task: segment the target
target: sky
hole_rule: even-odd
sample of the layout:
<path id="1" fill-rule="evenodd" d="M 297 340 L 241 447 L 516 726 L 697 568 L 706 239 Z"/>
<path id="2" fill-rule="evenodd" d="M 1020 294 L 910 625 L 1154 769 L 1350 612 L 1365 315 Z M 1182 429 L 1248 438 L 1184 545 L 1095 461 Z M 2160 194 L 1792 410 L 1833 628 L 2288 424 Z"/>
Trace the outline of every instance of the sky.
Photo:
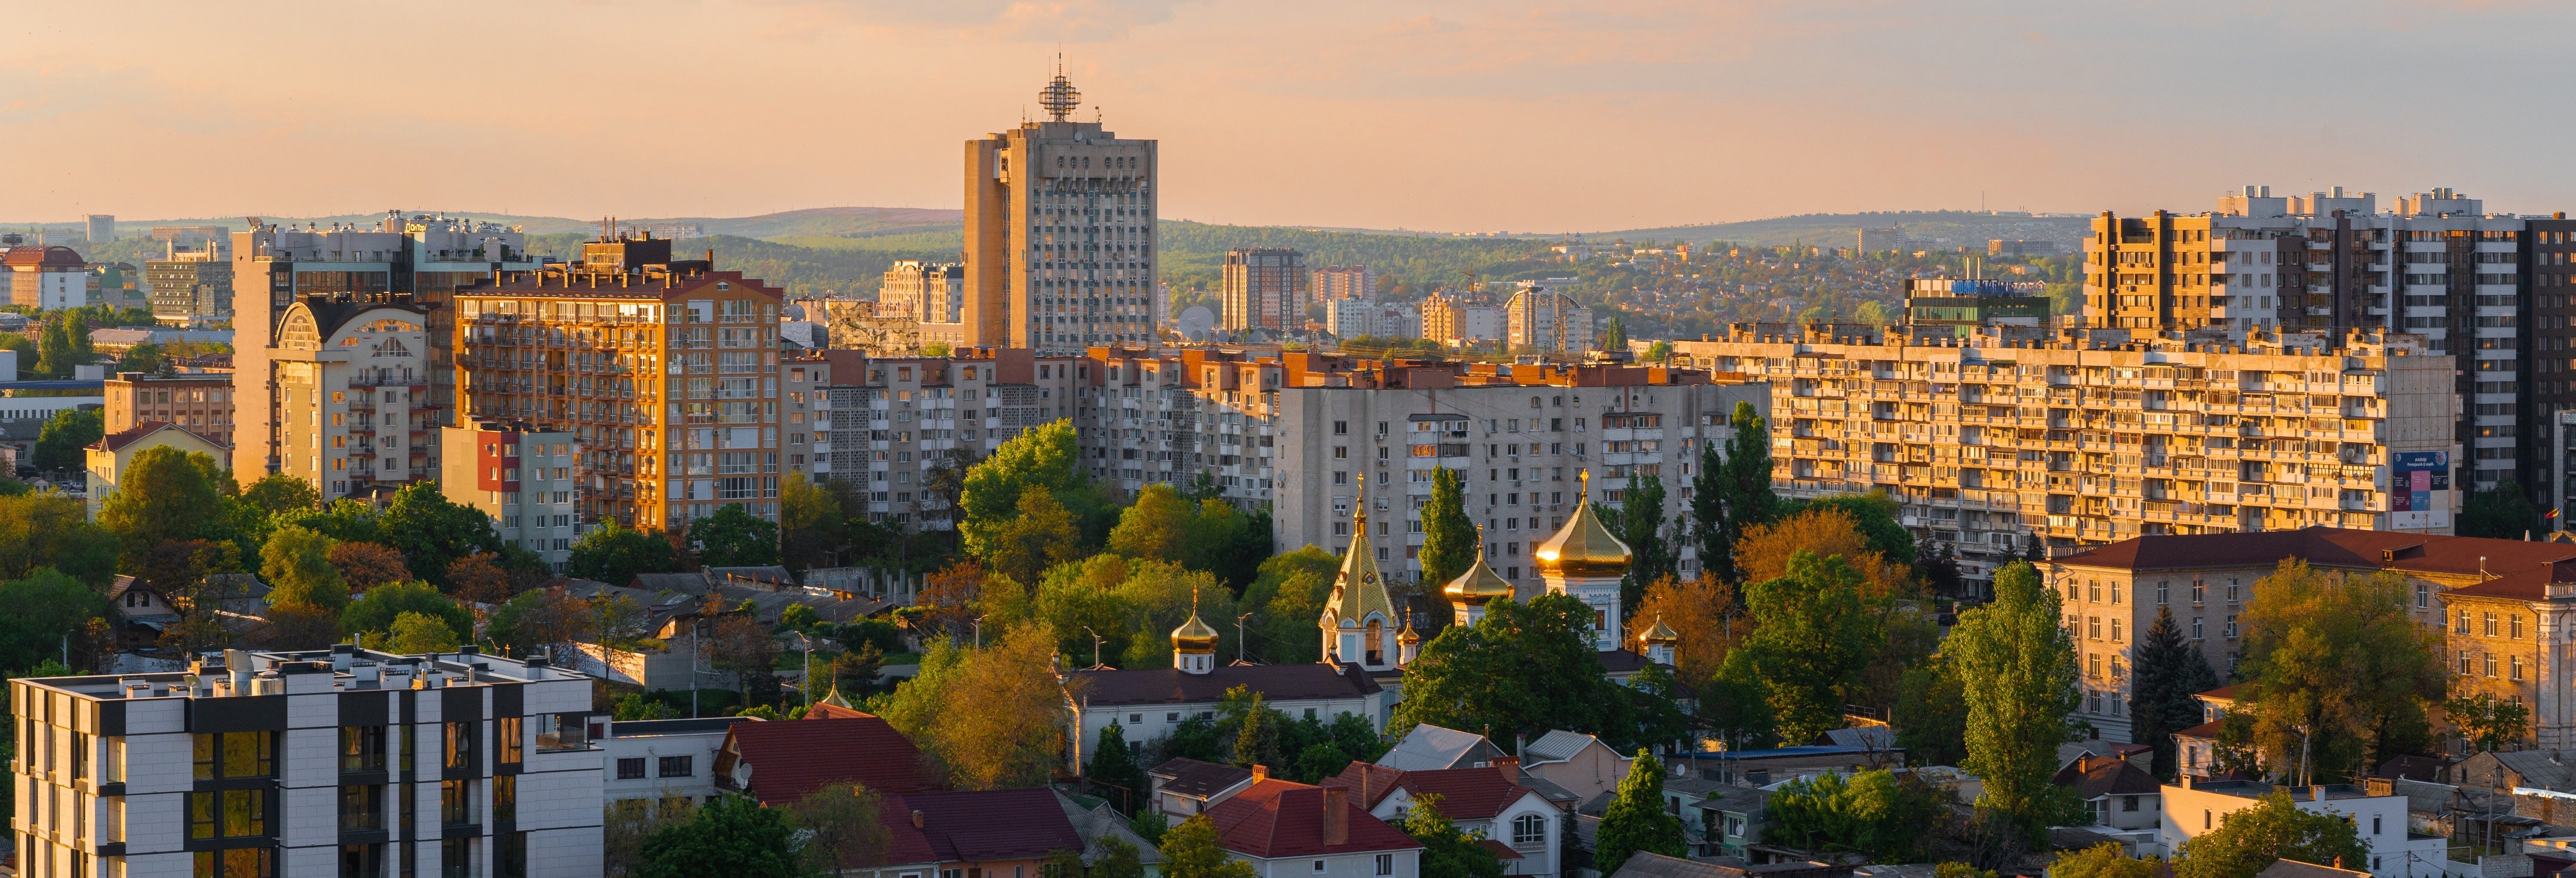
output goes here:
<path id="1" fill-rule="evenodd" d="M 2541 2 L 1756 2 L 1485 2 L 1153 0 L 648 0 L 316 4 L 137 1 L 29 6 L 0 21 L 10 52 L 0 54 L 0 221 L 320 215 L 430 209 L 580 217 L 740 216 L 826 206 L 958 207 L 963 141 L 1018 124 L 1061 53 L 1066 73 L 1116 134 L 1160 140 L 1165 218 L 1246 224 L 1530 232 L 1600 231 L 1867 210 L 2204 211 L 2222 191 L 2258 183 L 2284 195 L 2337 185 L 2394 196 L 2448 185 L 2503 211 L 2542 212 L 2576 206 L 2569 65 L 2576 4 Z"/>

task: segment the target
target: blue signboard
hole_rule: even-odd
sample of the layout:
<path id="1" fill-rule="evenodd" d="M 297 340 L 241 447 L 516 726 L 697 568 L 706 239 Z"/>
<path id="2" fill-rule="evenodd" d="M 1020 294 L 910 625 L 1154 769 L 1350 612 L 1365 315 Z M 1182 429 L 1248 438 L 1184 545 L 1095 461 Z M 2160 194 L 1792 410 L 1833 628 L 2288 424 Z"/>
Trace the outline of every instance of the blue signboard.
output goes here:
<path id="1" fill-rule="evenodd" d="M 2390 487 L 2391 511 L 2428 511 L 2432 509 L 2431 492 L 2449 489 L 2448 453 L 2443 451 L 2398 453 L 2394 455 Z"/>

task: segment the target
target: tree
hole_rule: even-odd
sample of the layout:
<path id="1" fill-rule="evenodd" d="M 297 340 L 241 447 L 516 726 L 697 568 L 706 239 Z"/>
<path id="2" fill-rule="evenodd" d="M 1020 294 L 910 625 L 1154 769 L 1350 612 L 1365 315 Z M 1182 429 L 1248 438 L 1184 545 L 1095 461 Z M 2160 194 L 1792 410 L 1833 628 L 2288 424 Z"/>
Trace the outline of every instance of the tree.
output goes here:
<path id="1" fill-rule="evenodd" d="M 1442 466 L 1432 471 L 1432 489 L 1421 515 L 1425 534 L 1419 553 L 1424 588 L 1433 593 L 1469 570 L 1482 549 L 1480 535 L 1465 511 L 1462 479 L 1457 471 Z"/>
<path id="2" fill-rule="evenodd" d="M 343 580 L 351 591 L 361 592 L 387 583 L 404 581 L 413 578 L 403 564 L 401 554 L 387 546 L 366 542 L 341 542 L 331 546 L 326 557 L 329 563 L 338 570 Z"/>
<path id="3" fill-rule="evenodd" d="M 717 874 L 731 878 L 802 878 L 806 875 L 792 827 L 786 821 L 787 810 L 764 808 L 740 796 L 724 796 L 699 808 L 690 821 L 662 828 L 643 842 L 638 878 L 701 878 Z"/>
<path id="4" fill-rule="evenodd" d="M 2204 713 L 2196 694 L 2218 688 L 2219 682 L 2202 650 L 2186 641 L 2168 608 L 2159 605 L 2157 618 L 2140 638 L 2133 654 L 2131 706 L 2133 742 L 2154 746 L 2153 771 L 2159 777 L 2175 777 L 2177 763 L 2173 733 L 2201 724 Z"/>
<path id="5" fill-rule="evenodd" d="M 2487 692 L 2449 698 L 2444 704 L 2447 718 L 2454 724 L 2463 740 L 2471 749 L 2483 752 L 2495 752 L 2520 743 L 2529 738 L 2531 709 L 2517 701 L 2500 699 Z"/>
<path id="6" fill-rule="evenodd" d="M 113 579 L 120 551 L 120 537 L 89 521 L 83 501 L 56 493 L 0 496 L 0 580 L 30 577 L 41 568 L 52 567 L 84 583 L 102 587 Z"/>
<path id="7" fill-rule="evenodd" d="M 966 637 L 974 621 L 987 578 L 982 568 L 970 562 L 960 561 L 924 577 L 916 597 L 916 604 L 926 610 L 919 632 L 925 639 L 935 633 L 952 638 Z"/>
<path id="8" fill-rule="evenodd" d="M 328 553 L 334 544 L 330 538 L 300 527 L 286 526 L 273 532 L 261 551 L 261 576 L 271 588 L 269 599 L 271 605 L 301 605 L 336 616 L 349 605 L 349 591 L 337 568 L 329 564 Z"/>
<path id="9" fill-rule="evenodd" d="M 1660 621 L 1677 635 L 1675 678 L 1685 687 L 1696 690 L 1715 677 L 1726 658 L 1751 629 L 1751 624 L 1741 618 L 1743 612 L 1734 587 L 1705 568 L 1690 580 L 1666 578 L 1649 585 L 1630 618 L 1624 642 L 1635 643 L 1642 632 Z"/>
<path id="10" fill-rule="evenodd" d="M 0 583 L 0 606 L 8 609 L 0 618 L 0 669 L 15 677 L 18 670 L 36 667 L 41 662 L 60 658 L 65 640 L 85 630 L 92 619 L 105 620 L 111 613 L 110 601 L 101 593 L 56 570 L 45 567 L 24 578 Z"/>
<path id="11" fill-rule="evenodd" d="M 1787 841 L 1810 850 L 1864 853 L 1882 862 L 1905 862 L 1917 859 L 1924 830 L 1944 815 L 1946 797 L 1911 773 L 1901 778 L 1884 768 L 1846 776 L 1835 772 L 1789 781 L 1766 801 L 1766 841 Z"/>
<path id="12" fill-rule="evenodd" d="M 1780 733 L 1788 741 L 1801 744 L 1824 732 L 1844 726 L 1844 709 L 1876 644 L 1876 619 L 1864 608 L 1860 593 L 1861 577 L 1838 556 L 1821 558 L 1803 551 L 1793 554 L 1783 575 L 1746 586 L 1747 604 L 1756 623 L 1753 633 L 1729 660 L 1729 668 L 1740 658 L 1749 674 L 1737 678 L 1758 681 Z"/>
<path id="13" fill-rule="evenodd" d="M 1125 740 L 1123 727 L 1113 721 L 1101 730 L 1085 775 L 1094 785 L 1110 788 L 1103 793 L 1119 804 L 1121 813 L 1133 813 L 1140 796 L 1149 792 L 1143 771 L 1137 764 Z"/>
<path id="14" fill-rule="evenodd" d="M 103 412 L 98 409 L 66 409 L 57 412 L 41 427 L 31 463 L 40 472 L 78 472 L 86 469 L 85 448 L 103 438 Z"/>
<path id="15" fill-rule="evenodd" d="M 720 567 L 769 565 L 778 563 L 778 525 L 749 514 L 747 503 L 720 505 L 715 515 L 693 521 L 688 527 L 688 539 L 697 547 L 701 564 Z"/>
<path id="16" fill-rule="evenodd" d="M 2493 487 L 2472 492 L 2457 519 L 2457 535 L 2521 540 L 2536 530 L 2544 529 L 2539 508 L 2514 476 L 2507 475 Z"/>
<path id="17" fill-rule="evenodd" d="M 2069 737 L 2066 716 L 2079 706 L 2078 667 L 2071 633 L 2060 625 L 2058 593 L 2043 586 L 2039 574 L 2030 565 L 2016 562 L 1995 573 L 1993 603 L 1963 613 L 1942 650 L 1963 679 L 1978 681 L 1967 688 L 1966 759 L 1961 767 L 1986 782 L 1976 804 L 2013 816 L 2028 831 L 2034 831 L 2052 816 L 2049 794 L 2063 791 L 2049 783 L 2057 769 L 2056 748 Z"/>
<path id="18" fill-rule="evenodd" d="M 392 651 L 404 654 L 415 654 L 453 651 L 457 645 L 457 635 L 441 618 L 418 612 L 404 612 L 395 618 L 389 630 Z"/>
<path id="19" fill-rule="evenodd" d="M 1733 436 L 1729 439 L 1726 456 L 1725 505 L 1727 523 L 1739 529 L 1773 520 L 1780 502 L 1772 488 L 1772 466 L 1769 435 L 1765 419 L 1758 414 L 1750 401 L 1739 401 L 1732 415 Z"/>
<path id="20" fill-rule="evenodd" d="M 1404 668 L 1404 698 L 1386 727 L 1391 737 L 1422 723 L 1483 733 L 1498 741 L 1511 740 L 1515 733 L 1563 729 L 1596 734 L 1621 747 L 1636 743 L 1627 700 L 1603 673 L 1590 629 L 1596 612 L 1572 596 L 1548 592 L 1525 604 L 1507 599 L 1492 602 L 1475 626 L 1450 625 L 1423 646 L 1415 661 Z"/>
<path id="21" fill-rule="evenodd" d="M 1070 420 L 1060 420 L 1020 432 L 967 471 L 959 499 L 960 520 L 956 525 L 968 553 L 991 560 L 1004 527 L 1022 514 L 1024 493 L 1040 491 L 1062 506 L 1077 524 L 1077 533 L 1088 532 L 1091 518 L 1105 518 L 1107 502 L 1080 465 L 1076 432 Z"/>
<path id="22" fill-rule="evenodd" d="M 1248 610 L 1255 614 L 1248 627 L 1248 653 L 1258 660 L 1273 664 L 1313 663 L 1320 659 L 1320 643 L 1314 632 L 1340 560 L 1315 546 L 1310 545 L 1260 561 L 1256 577 L 1245 589 L 1237 605 L 1238 612 Z"/>
<path id="23" fill-rule="evenodd" d="M 1662 793 L 1662 778 L 1665 770 L 1662 761 L 1647 751 L 1639 750 L 1626 777 L 1619 783 L 1613 799 L 1609 802 L 1595 836 L 1594 867 L 1606 875 L 1613 874 L 1635 853 L 1648 852 L 1677 857 L 1688 856 L 1679 819 L 1665 811 Z"/>
<path id="24" fill-rule="evenodd" d="M 1904 750 L 1910 762 L 1923 765 L 1957 765 L 1963 760 L 1967 718 L 1964 683 L 1952 664 L 1936 654 L 1931 660 L 1907 669 L 1901 677 L 1900 693 L 1891 717 L 1896 735 L 1896 746 Z"/>
<path id="25" fill-rule="evenodd" d="M 1947 542 L 1930 542 L 1921 544 L 1914 559 L 1913 567 L 1924 588 L 1936 595 L 1955 598 L 1964 596 L 1964 582 L 1953 547 Z"/>
<path id="26" fill-rule="evenodd" d="M 2249 878 L 2282 858 L 2323 865 L 2341 862 L 2354 869 L 2369 869 L 2368 852 L 2351 817 L 2339 814 L 2301 811 L 2288 793 L 2275 791 L 2263 797 L 2258 805 L 2223 815 L 2218 828 L 2186 841 L 2177 853 L 2172 867 L 2175 878 Z"/>
<path id="27" fill-rule="evenodd" d="M 1630 477 L 1617 514 L 1609 520 L 1617 526 L 1616 536 L 1629 546 L 1632 560 L 1621 586 L 1622 606 L 1639 607 L 1647 584 L 1675 575 L 1678 559 L 1677 554 L 1665 540 L 1663 514 L 1666 493 L 1659 476 L 1639 473 Z M 1610 620 L 1615 624 L 1625 620 Z"/>
<path id="28" fill-rule="evenodd" d="M 1418 854 L 1419 874 L 1423 878 L 1500 878 L 1504 873 L 1504 866 L 1492 850 L 1477 843 L 1485 838 L 1482 834 L 1463 831 L 1438 809 L 1442 795 L 1426 792 L 1418 794 L 1404 810 L 1399 828 L 1425 848 Z"/>
<path id="29" fill-rule="evenodd" d="M 365 592 L 350 602 L 340 619 L 342 629 L 348 632 L 389 632 L 396 620 L 406 613 L 415 613 L 439 619 L 447 625 L 458 643 L 468 640 L 473 632 L 473 617 L 450 598 L 424 582 L 412 581 L 385 584 Z"/>
<path id="30" fill-rule="evenodd" d="M 490 552 L 477 552 L 457 558 L 449 564 L 446 572 L 450 592 L 463 602 L 497 605 L 506 601 L 513 596 L 515 588 L 514 578 L 498 564 L 499 556 Z"/>
<path id="31" fill-rule="evenodd" d="M 626 528 L 613 517 L 606 519 L 572 543 L 566 566 L 568 576 L 623 586 L 632 582 L 641 573 L 669 572 L 676 569 L 676 556 L 670 542 L 658 533 Z"/>
<path id="32" fill-rule="evenodd" d="M 936 640 L 921 662 L 919 676 L 900 685 L 885 703 L 871 702 L 888 722 L 920 746 L 937 771 L 957 789 L 996 789 L 1042 785 L 1061 758 L 1063 731 L 1070 719 L 1066 691 L 1054 674 L 1056 638 L 1044 625 L 1020 625 L 999 636 L 992 645 L 979 651 Z"/>
<path id="33" fill-rule="evenodd" d="M 529 590 L 509 599 L 492 612 L 484 629 L 484 638 L 510 654 L 525 655 L 536 649 L 566 646 L 590 638 L 598 626 L 599 616 L 594 606 L 559 588 Z M 604 634 L 596 639 L 604 645 L 630 647 L 632 643 L 620 643 Z"/>
<path id="34" fill-rule="evenodd" d="M 1737 539 L 1735 565 L 1748 582 L 1758 582 L 1786 575 L 1792 558 L 1801 552 L 1821 557 L 1838 557 L 1865 580 L 1864 596 L 1874 599 L 1898 595 L 1903 589 L 1903 574 L 1886 560 L 1886 555 L 1870 548 L 1850 512 L 1837 508 L 1820 508 L 1787 514 L 1771 522 L 1748 526 Z"/>
<path id="35" fill-rule="evenodd" d="M 858 783 L 840 783 L 821 786 L 788 807 L 788 823 L 807 834 L 801 849 L 812 875 L 837 876 L 859 867 L 881 864 L 892 843 L 892 833 L 881 823 L 879 795 Z"/>
<path id="36" fill-rule="evenodd" d="M 1254 878 L 1258 873 L 1251 863 L 1231 858 L 1222 846 L 1221 837 L 1210 818 L 1202 813 L 1196 814 L 1164 833 L 1158 847 L 1163 859 L 1161 874 L 1167 878 Z"/>
<path id="37" fill-rule="evenodd" d="M 1134 503 L 1121 512 L 1117 526 L 1110 533 L 1109 550 L 1122 555 L 1176 562 L 1181 561 L 1190 541 L 1190 528 L 1196 518 L 1196 507 L 1168 485 L 1147 485 L 1140 491 Z"/>
<path id="38" fill-rule="evenodd" d="M 1243 767 L 1262 766 L 1285 766 L 1286 762 L 1282 754 L 1279 723 L 1282 718 L 1278 712 L 1267 707 L 1262 693 L 1253 692 L 1248 707 L 1239 719 L 1239 730 L 1234 742 L 1235 763 Z"/>
<path id="39" fill-rule="evenodd" d="M 381 541 L 405 554 L 408 568 L 444 590 L 453 588 L 446 575 L 450 567 L 458 558 L 478 552 L 498 552 L 503 548 L 488 515 L 478 509 L 450 502 L 440 491 L 436 482 L 413 482 L 400 489 L 377 520 Z"/>
<path id="40" fill-rule="evenodd" d="M 1838 510 L 1850 516 L 1852 525 L 1862 538 L 1867 549 L 1878 553 L 1891 563 L 1902 564 L 1918 556 L 1918 548 L 1912 534 L 1900 521 L 1901 509 L 1898 503 L 1883 490 L 1874 490 L 1864 493 L 1839 493 L 1802 501 L 1784 502 L 1779 511 L 1780 518 L 1820 510 Z"/>
<path id="41" fill-rule="evenodd" d="M 1028 490 L 1019 495 L 1017 518 L 988 529 L 984 541 L 987 559 L 995 571 L 1020 583 L 1036 583 L 1047 568 L 1081 557 L 1082 550 L 1079 531 L 1073 515 L 1050 494 L 1041 490 Z"/>
<path id="42" fill-rule="evenodd" d="M 1146 878 L 1146 871 L 1139 849 L 1122 839 L 1112 836 L 1103 836 L 1096 841 L 1097 849 L 1085 878 Z M 1068 876 L 1086 874 L 1071 865 L 1059 866 L 1056 874 Z M 1076 865 L 1081 862 L 1079 852 L 1068 852 Z"/>
<path id="43" fill-rule="evenodd" d="M 784 563 L 799 569 L 831 566 L 847 542 L 847 514 L 839 493 L 813 483 L 801 475 L 791 474 L 782 480 L 780 499 L 780 554 Z"/>
<path id="44" fill-rule="evenodd" d="M 1693 479 L 1690 498 L 1690 516 L 1702 573 L 1726 582 L 1739 581 L 1740 575 L 1733 567 L 1734 542 L 1741 529 L 1731 518 L 1727 505 L 1733 487 L 1732 472 L 1723 460 L 1715 443 L 1705 440 L 1691 440 L 1699 443 L 1700 453 Z"/>
<path id="45" fill-rule="evenodd" d="M 2431 752 L 2433 741 L 2427 707 L 2444 698 L 2443 630 L 2419 624 L 2411 613 L 2411 588 L 2404 574 L 2390 570 L 2360 576 L 2316 571 L 2300 559 L 2289 559 L 2257 584 L 2244 612 L 2243 654 L 2237 667 L 2240 703 L 2253 720 L 2251 742 L 2296 784 L 2349 779 L 2397 754 Z"/>
<path id="46" fill-rule="evenodd" d="M 825 669 L 830 676 L 830 685 L 837 689 L 845 689 L 844 695 L 871 690 L 875 687 L 883 665 L 884 653 L 875 643 L 863 642 L 854 648 L 832 659 Z"/>
<path id="47" fill-rule="evenodd" d="M 2123 845 L 2117 842 L 2105 842 L 2088 848 L 2061 850 L 2045 873 L 2051 878 L 2156 878 L 2161 870 L 2155 861 L 2128 857 Z"/>
<path id="48" fill-rule="evenodd" d="M 137 453 L 129 462 L 117 488 L 104 499 L 97 521 L 121 537 L 131 565 L 135 553 L 149 550 L 165 541 L 182 541 L 216 536 L 215 520 L 208 512 L 221 509 L 225 498 L 222 473 L 212 458 L 202 453 L 192 454 L 171 446 L 156 446 Z"/>
<path id="49" fill-rule="evenodd" d="M 745 704 L 751 703 L 756 682 L 765 688 L 783 648 L 771 635 L 770 627 L 746 613 L 725 614 L 715 622 L 712 633 L 705 643 L 710 668 L 735 674 Z"/>
<path id="50" fill-rule="evenodd" d="M 695 814 L 695 801 L 683 795 L 670 795 L 659 799 L 634 799 L 611 801 L 606 805 L 603 838 L 603 862 L 605 878 L 636 878 L 643 861 L 642 848 L 645 841 L 663 828 L 687 823 Z M 639 716 L 634 719 L 668 718 Z M 629 719 L 621 714 L 620 721 Z"/>

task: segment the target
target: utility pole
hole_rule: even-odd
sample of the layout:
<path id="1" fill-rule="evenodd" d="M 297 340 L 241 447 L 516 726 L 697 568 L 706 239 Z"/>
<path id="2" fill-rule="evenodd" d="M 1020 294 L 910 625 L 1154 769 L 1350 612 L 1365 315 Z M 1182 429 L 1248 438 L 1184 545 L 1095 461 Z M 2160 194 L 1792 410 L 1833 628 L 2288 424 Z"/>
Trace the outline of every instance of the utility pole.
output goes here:
<path id="1" fill-rule="evenodd" d="M 1082 628 L 1091 634 L 1095 642 L 1094 647 L 1094 667 L 1097 668 L 1101 665 L 1100 655 L 1102 638 L 1091 626 L 1083 625 Z"/>
<path id="2" fill-rule="evenodd" d="M 1238 616 L 1237 620 L 1238 632 L 1238 664 L 1244 663 L 1245 637 L 1245 621 L 1255 613 L 1248 612 Z"/>

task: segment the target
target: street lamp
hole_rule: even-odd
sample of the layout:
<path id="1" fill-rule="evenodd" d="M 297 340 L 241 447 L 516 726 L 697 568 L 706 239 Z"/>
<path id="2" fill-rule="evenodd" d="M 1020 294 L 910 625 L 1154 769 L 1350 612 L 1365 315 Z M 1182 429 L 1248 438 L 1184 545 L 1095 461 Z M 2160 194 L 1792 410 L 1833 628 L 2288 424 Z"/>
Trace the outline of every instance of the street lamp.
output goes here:
<path id="1" fill-rule="evenodd" d="M 1094 655 L 1094 668 L 1101 666 L 1100 655 L 1101 646 L 1103 638 L 1090 626 L 1083 625 L 1082 628 L 1091 634 L 1095 642 Z"/>
<path id="2" fill-rule="evenodd" d="M 1257 613 L 1248 612 L 1237 616 L 1238 638 L 1238 665 L 1244 661 L 1245 637 L 1244 629 L 1246 620 Z"/>
<path id="3" fill-rule="evenodd" d="M 813 702 L 811 690 L 811 651 L 813 644 L 812 638 L 809 634 L 800 631 L 795 635 L 804 652 L 803 665 L 803 674 L 800 684 L 806 706 L 810 708 Z"/>

